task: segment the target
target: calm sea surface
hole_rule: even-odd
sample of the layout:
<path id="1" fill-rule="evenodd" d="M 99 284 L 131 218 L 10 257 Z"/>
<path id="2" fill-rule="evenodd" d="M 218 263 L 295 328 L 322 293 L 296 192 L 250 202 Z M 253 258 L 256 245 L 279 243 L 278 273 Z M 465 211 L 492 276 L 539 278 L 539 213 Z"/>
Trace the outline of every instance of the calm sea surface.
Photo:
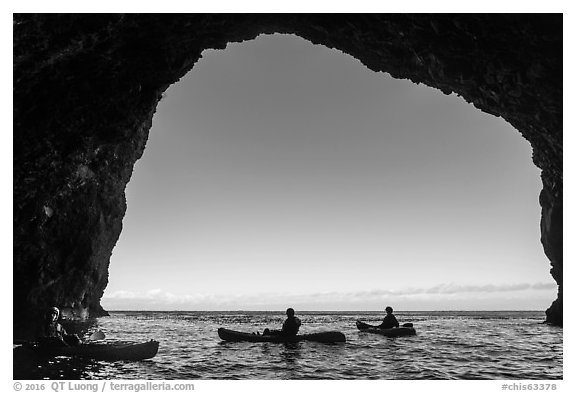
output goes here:
<path id="1" fill-rule="evenodd" d="M 284 317 L 283 313 L 255 312 L 111 312 L 111 316 L 98 319 L 90 326 L 83 326 L 91 331 L 99 329 L 105 333 L 108 341 L 147 341 L 152 338 L 161 342 L 156 358 L 137 362 L 112 362 L 74 359 L 61 357 L 46 361 L 14 357 L 14 379 L 135 379 L 156 380 L 257 379 L 261 380 L 290 379 L 527 379 L 563 379 L 563 329 L 542 324 L 543 312 L 395 312 L 400 323 L 413 322 L 418 334 L 412 337 L 390 338 L 358 331 L 355 326 L 355 319 L 376 323 L 382 318 L 382 313 L 360 312 L 309 312 L 296 314 L 302 319 L 301 333 L 329 330 L 340 330 L 346 335 L 347 342 L 339 344 L 304 342 L 292 344 L 262 343 L 227 343 L 220 340 L 217 334 L 218 327 L 251 332 L 269 327 L 280 327 Z"/>

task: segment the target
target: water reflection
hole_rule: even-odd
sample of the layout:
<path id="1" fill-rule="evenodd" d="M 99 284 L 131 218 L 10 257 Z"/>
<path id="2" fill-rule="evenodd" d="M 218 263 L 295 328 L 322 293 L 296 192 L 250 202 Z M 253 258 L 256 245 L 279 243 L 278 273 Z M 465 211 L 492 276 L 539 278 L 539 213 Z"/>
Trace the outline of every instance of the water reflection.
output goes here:
<path id="1" fill-rule="evenodd" d="M 301 350 L 301 343 L 285 343 L 282 348 L 280 352 L 281 357 L 287 365 L 295 365 L 297 360 L 302 357 Z"/>
<path id="2" fill-rule="evenodd" d="M 86 379 L 88 375 L 98 375 L 102 373 L 102 362 L 88 359 L 62 357 L 48 358 L 37 354 L 24 348 L 15 348 L 13 356 L 14 361 L 13 378 L 18 380 L 27 379 L 33 380 L 50 379 L 62 379 L 69 380 Z"/>

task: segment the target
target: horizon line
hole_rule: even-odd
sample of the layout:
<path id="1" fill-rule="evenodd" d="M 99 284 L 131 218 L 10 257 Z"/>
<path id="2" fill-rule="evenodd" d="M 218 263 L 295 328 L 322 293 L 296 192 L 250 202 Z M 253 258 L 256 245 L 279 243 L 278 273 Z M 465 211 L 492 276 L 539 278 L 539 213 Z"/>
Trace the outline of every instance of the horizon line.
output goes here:
<path id="1" fill-rule="evenodd" d="M 162 310 L 132 309 L 107 309 L 106 312 L 285 312 L 285 309 L 273 310 L 245 310 L 241 309 L 233 310 Z M 467 310 L 463 309 L 447 310 L 399 310 L 397 309 L 393 312 L 473 312 L 545 312 L 545 310 L 537 309 L 508 309 L 504 310 L 482 309 L 471 309 Z M 331 313 L 354 312 L 372 312 L 377 313 L 384 312 L 384 309 L 380 310 L 298 310 L 297 313 L 308 312 L 327 312 Z"/>

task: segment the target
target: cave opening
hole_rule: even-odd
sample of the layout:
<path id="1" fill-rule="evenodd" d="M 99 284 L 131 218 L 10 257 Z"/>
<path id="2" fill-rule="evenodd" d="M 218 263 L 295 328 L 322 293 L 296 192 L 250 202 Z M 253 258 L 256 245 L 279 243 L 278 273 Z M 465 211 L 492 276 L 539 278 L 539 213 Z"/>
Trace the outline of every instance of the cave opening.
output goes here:
<path id="1" fill-rule="evenodd" d="M 554 297 L 556 285 L 548 273 L 549 263 L 540 245 L 538 193 L 542 187 L 538 170 L 531 162 L 531 148 L 506 121 L 481 112 L 455 95 L 446 96 L 438 90 L 371 71 L 349 56 L 294 36 L 277 34 L 203 53 L 203 57 L 183 79 L 170 87 L 157 109 L 144 156 L 137 162 L 126 192 L 128 206 L 121 235 L 111 257 L 109 283 L 101 303 L 105 309 L 233 309 L 280 310 L 288 304 L 302 310 L 374 310 L 390 303 L 403 310 L 454 309 L 544 309 Z"/>

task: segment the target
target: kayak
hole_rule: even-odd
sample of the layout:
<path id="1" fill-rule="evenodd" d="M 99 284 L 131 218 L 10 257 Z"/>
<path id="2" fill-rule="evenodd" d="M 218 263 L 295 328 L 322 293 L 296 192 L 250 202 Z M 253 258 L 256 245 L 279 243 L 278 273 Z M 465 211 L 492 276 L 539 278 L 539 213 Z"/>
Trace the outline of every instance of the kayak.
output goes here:
<path id="1" fill-rule="evenodd" d="M 410 336 L 416 335 L 416 330 L 413 328 L 411 323 L 407 323 L 400 327 L 394 328 L 383 329 L 377 326 L 367 324 L 358 320 L 356 323 L 357 328 L 362 332 L 366 332 L 378 334 L 389 337 Z"/>
<path id="2" fill-rule="evenodd" d="M 98 343 L 84 344 L 76 346 L 59 348 L 57 356 L 72 356 L 85 357 L 100 360 L 142 360 L 152 358 L 157 354 L 160 342 L 153 340 L 143 343 L 118 343 L 114 344 Z"/>
<path id="3" fill-rule="evenodd" d="M 39 346 L 26 345 L 19 348 L 21 351 L 25 351 L 35 355 L 54 357 L 58 356 L 79 357 L 101 360 L 113 361 L 122 360 L 132 360 L 136 361 L 153 358 L 158 353 L 159 341 L 152 340 L 142 343 L 86 343 L 75 346 L 52 348 L 43 348 Z"/>
<path id="4" fill-rule="evenodd" d="M 271 335 L 260 335 L 249 333 L 241 332 L 223 328 L 218 328 L 218 334 L 221 339 L 225 341 L 240 342 L 240 341 L 257 342 L 275 342 L 279 343 L 290 342 L 311 341 L 325 343 L 331 343 L 346 342 L 345 334 L 337 331 L 329 331 L 297 335 L 293 336 Z"/>

